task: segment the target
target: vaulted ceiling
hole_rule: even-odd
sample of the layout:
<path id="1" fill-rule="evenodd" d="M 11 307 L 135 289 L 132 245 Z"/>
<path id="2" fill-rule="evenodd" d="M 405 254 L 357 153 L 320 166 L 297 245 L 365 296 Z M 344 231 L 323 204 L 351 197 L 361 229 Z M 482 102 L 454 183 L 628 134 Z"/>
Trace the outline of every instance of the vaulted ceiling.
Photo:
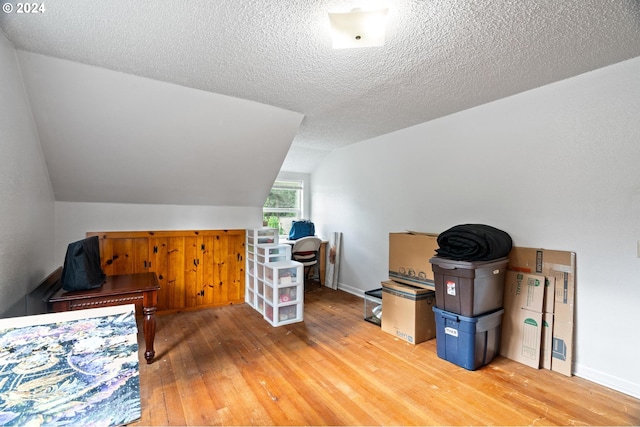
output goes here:
<path id="1" fill-rule="evenodd" d="M 640 55 L 640 2 L 633 0 L 386 0 L 389 11 L 386 43 L 384 47 L 332 50 L 327 11 L 371 5 L 375 1 L 331 0 L 193 0 L 185 1 L 119 0 L 47 0 L 43 14 L 0 13 L 0 30 L 15 45 L 57 200 L 189 204 L 261 205 L 278 170 L 309 173 L 331 150 L 570 77 Z"/>

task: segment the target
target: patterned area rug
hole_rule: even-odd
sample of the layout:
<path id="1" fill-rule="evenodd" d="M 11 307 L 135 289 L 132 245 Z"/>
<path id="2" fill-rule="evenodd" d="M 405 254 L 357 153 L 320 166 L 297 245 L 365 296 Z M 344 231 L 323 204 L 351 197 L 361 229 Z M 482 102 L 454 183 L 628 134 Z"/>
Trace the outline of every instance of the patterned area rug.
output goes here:
<path id="1" fill-rule="evenodd" d="M 141 417 L 137 333 L 135 306 L 131 305 L 4 319 L 0 319 L 0 425 L 80 425 L 111 426 L 127 424 Z"/>

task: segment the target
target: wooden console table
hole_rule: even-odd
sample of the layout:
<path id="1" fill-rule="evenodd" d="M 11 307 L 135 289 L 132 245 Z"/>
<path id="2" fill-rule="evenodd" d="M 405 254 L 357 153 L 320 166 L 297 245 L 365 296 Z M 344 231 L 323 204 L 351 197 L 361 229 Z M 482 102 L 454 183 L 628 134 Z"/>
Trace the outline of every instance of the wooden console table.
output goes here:
<path id="1" fill-rule="evenodd" d="M 60 287 L 48 300 L 53 311 L 58 312 L 128 304 L 136 304 L 136 310 L 143 315 L 143 330 L 146 348 L 144 356 L 148 364 L 152 363 L 155 356 L 154 343 L 156 324 L 155 320 L 158 298 L 157 294 L 160 287 L 155 273 L 152 272 L 107 276 L 105 282 L 100 288 L 89 290 L 67 292 Z"/>

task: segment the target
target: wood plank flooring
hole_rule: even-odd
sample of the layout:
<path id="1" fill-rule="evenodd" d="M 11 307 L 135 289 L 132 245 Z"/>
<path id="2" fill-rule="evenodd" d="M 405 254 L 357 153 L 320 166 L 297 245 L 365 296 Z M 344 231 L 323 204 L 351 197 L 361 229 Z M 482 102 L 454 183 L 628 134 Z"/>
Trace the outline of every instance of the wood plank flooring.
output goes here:
<path id="1" fill-rule="evenodd" d="M 477 371 L 468 371 L 437 357 L 435 339 L 414 346 L 399 340 L 363 319 L 363 300 L 347 293 L 311 285 L 305 295 L 305 322 L 273 328 L 250 306 L 238 305 L 157 316 L 156 362 L 147 366 L 140 351 L 140 375 L 142 418 L 132 425 L 591 425 L 640 425 L 640 400 L 576 377 L 568 377 L 546 370 L 536 370 L 501 357 Z M 138 341 L 145 348 L 141 332 Z"/>

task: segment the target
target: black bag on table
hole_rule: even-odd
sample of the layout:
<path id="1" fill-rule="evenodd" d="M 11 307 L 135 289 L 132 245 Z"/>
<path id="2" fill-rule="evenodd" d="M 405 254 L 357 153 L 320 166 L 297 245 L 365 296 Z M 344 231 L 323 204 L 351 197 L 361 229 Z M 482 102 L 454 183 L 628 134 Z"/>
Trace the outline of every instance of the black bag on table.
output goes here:
<path id="1" fill-rule="evenodd" d="M 106 276 L 103 271 L 100 263 L 99 240 L 97 236 L 93 236 L 70 244 L 68 246 L 63 267 L 61 278 L 62 288 L 67 291 L 75 291 L 99 288 L 104 283 Z"/>

